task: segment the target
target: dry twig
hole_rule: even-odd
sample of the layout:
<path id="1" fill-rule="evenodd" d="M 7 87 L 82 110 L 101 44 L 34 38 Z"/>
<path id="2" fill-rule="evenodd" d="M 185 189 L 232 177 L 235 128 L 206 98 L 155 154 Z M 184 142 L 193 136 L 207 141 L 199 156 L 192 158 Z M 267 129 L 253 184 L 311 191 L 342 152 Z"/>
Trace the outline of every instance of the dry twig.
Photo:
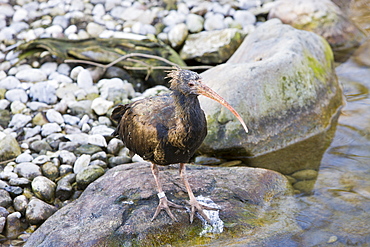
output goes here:
<path id="1" fill-rule="evenodd" d="M 138 53 L 130 53 L 119 58 L 106 65 L 86 60 L 75 60 L 69 59 L 64 61 L 67 63 L 82 63 L 91 65 L 103 68 L 105 70 L 121 61 L 126 60 L 132 61 L 143 64 L 143 67 L 137 67 L 123 66 L 125 69 L 130 70 L 148 70 L 148 75 L 147 73 L 146 80 L 149 76 L 152 70 L 161 69 L 172 69 L 174 65 L 176 67 L 180 67 L 180 66 L 164 58 L 157 56 L 148 54 Z M 164 62 L 170 65 L 172 66 L 151 66 L 151 65 L 139 60 L 133 59 L 130 58 L 132 57 L 142 57 L 156 59 Z M 208 69 L 212 67 L 213 66 L 183 66 L 180 68 L 187 69 Z"/>

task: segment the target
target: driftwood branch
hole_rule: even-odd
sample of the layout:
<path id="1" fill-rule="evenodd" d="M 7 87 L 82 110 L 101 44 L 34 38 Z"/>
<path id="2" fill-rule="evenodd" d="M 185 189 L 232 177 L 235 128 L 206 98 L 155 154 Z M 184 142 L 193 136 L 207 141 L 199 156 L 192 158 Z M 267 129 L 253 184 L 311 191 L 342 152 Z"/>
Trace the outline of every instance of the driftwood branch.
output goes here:
<path id="1" fill-rule="evenodd" d="M 166 59 L 158 56 L 148 54 L 138 53 L 130 53 L 119 58 L 106 65 L 86 60 L 76 60 L 68 59 L 63 62 L 68 63 L 82 63 L 91 65 L 103 68 L 105 70 L 121 61 L 126 60 L 135 61 L 135 62 L 143 64 L 143 67 L 137 67 L 123 66 L 125 69 L 130 70 L 148 70 L 148 74 L 146 78 L 150 75 L 150 71 L 158 69 L 171 69 L 175 66 L 176 67 L 180 67 L 184 69 L 208 69 L 212 67 L 213 66 L 181 66 Z M 133 57 L 142 57 L 156 59 L 164 62 L 170 65 L 171 66 L 151 66 L 151 65 L 139 60 L 133 59 L 130 58 Z"/>

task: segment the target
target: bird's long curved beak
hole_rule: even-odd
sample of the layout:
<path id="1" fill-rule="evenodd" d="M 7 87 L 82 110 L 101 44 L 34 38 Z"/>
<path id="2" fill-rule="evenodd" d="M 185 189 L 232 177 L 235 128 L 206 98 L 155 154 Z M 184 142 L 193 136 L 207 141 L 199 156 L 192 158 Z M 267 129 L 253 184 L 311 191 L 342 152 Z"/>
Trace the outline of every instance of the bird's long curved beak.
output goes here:
<path id="1" fill-rule="evenodd" d="M 248 129 L 244 121 L 236 110 L 224 99 L 210 88 L 204 84 L 200 83 L 198 84 L 197 85 L 197 90 L 199 93 L 200 94 L 205 96 L 216 101 L 224 106 L 231 111 L 240 122 L 242 125 L 246 133 L 248 133 Z"/>

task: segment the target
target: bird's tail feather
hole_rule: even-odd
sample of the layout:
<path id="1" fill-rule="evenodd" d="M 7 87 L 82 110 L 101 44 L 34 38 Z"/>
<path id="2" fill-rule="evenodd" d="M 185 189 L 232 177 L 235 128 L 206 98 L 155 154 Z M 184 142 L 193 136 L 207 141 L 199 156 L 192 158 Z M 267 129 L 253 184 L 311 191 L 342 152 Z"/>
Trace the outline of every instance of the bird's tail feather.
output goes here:
<path id="1" fill-rule="evenodd" d="M 123 116 L 127 109 L 127 105 L 118 105 L 113 111 L 111 116 L 110 118 L 115 121 L 117 122 L 117 126 L 116 130 L 111 134 L 114 136 L 120 135 L 119 134 L 119 130 L 120 122 Z"/>

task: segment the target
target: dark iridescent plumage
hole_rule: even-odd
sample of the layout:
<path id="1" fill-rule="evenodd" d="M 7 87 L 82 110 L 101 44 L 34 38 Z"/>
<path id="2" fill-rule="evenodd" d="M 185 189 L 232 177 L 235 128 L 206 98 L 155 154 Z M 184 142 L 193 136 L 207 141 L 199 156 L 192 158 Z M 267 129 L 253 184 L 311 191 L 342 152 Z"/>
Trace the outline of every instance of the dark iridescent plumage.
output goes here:
<path id="1" fill-rule="evenodd" d="M 187 163 L 201 144 L 206 136 L 207 132 L 207 125 L 204 113 L 201 108 L 197 97 L 202 94 L 215 100 L 227 107 L 241 122 L 247 132 L 247 129 L 239 114 L 222 98 L 201 82 L 201 79 L 197 73 L 186 70 L 177 69 L 170 72 L 168 75 L 171 79 L 171 92 L 167 94 L 146 98 L 129 104 L 117 106 L 114 110 L 111 118 L 119 124 L 113 135 L 119 135 L 128 149 L 145 159 L 152 162 L 152 171 L 157 185 L 160 202 L 153 217 L 153 220 L 163 208 L 174 221 L 176 219 L 169 209 L 169 206 L 179 208 L 183 207 L 168 201 L 162 189 L 158 174 L 159 172 L 157 165 L 166 165 L 180 163 L 180 175 L 184 182 L 190 198 L 189 202 L 192 208 L 190 219 L 191 223 L 196 210 L 205 218 L 209 220 L 202 210 L 203 207 L 195 199 L 185 175 L 185 167 L 184 163 Z"/>

